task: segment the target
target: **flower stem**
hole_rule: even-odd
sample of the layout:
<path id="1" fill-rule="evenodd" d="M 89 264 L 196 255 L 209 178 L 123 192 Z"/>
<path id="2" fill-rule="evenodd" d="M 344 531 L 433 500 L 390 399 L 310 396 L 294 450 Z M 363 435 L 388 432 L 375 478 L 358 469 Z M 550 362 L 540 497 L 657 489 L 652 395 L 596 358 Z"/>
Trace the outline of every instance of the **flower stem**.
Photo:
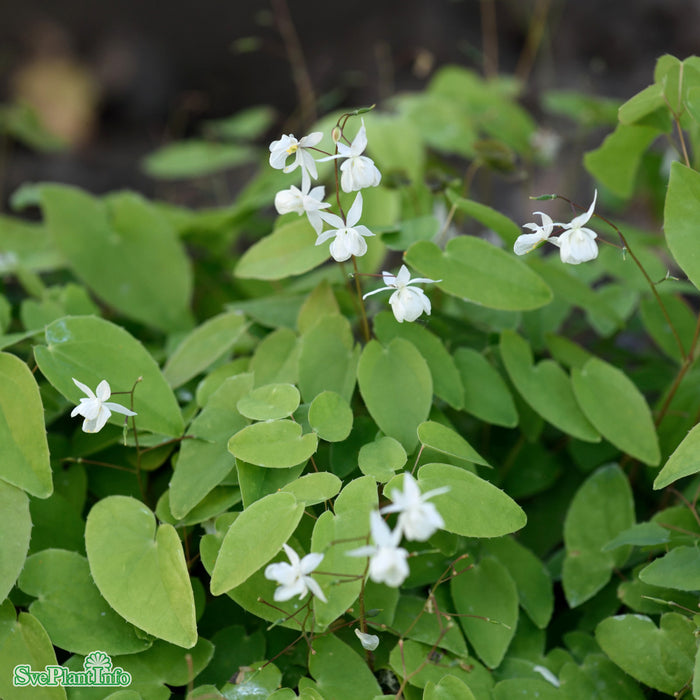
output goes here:
<path id="1" fill-rule="evenodd" d="M 366 342 L 371 341 L 371 336 L 369 328 L 364 301 L 362 294 L 359 277 L 359 273 L 355 256 L 353 254 L 352 258 L 354 270 L 354 277 L 356 290 L 359 301 L 363 334 Z"/>

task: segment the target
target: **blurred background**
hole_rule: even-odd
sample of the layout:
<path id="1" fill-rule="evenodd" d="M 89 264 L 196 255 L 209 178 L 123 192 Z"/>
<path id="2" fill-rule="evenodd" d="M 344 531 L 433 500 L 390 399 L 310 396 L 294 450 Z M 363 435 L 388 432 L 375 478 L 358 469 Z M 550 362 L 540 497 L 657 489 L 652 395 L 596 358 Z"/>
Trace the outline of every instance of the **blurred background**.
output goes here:
<path id="1" fill-rule="evenodd" d="M 399 91 L 424 88 L 437 68 L 452 63 L 471 68 L 485 76 L 512 74 L 523 80 L 522 103 L 539 118 L 543 90 L 573 90 L 623 101 L 650 83 L 657 56 L 669 52 L 680 58 L 700 52 L 700 0 L 359 0 L 343 3 L 312 0 L 172 0 L 167 4 L 150 0 L 120 0 L 111 3 L 82 0 L 25 0 L 11 5 L 5 0 L 0 17 L 0 119 L 3 202 L 22 182 L 52 180 L 75 184 L 95 193 L 130 187 L 151 196 L 159 194 L 158 183 L 141 168 L 142 158 L 160 146 L 198 133 L 208 120 L 224 118 L 256 104 L 274 107 L 268 132 L 258 142 L 263 146 L 284 131 L 303 130 L 313 118 L 333 109 L 380 103 Z M 605 131 L 592 138 L 595 146 Z"/>

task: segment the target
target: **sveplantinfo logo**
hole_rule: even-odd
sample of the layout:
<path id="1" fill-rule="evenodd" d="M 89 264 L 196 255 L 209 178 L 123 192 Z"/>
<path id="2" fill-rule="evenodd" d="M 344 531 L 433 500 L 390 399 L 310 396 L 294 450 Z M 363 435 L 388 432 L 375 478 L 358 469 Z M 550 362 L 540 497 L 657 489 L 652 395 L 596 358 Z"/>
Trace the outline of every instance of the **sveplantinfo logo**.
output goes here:
<path id="1" fill-rule="evenodd" d="M 47 665 L 44 670 L 34 671 L 29 664 L 21 664 L 14 667 L 13 674 L 13 686 L 18 687 L 48 687 L 52 686 L 75 687 L 125 687 L 130 685 L 132 680 L 131 674 L 120 667 L 113 667 L 112 661 L 109 655 L 101 651 L 93 651 L 86 656 L 83 663 L 84 671 L 72 671 L 63 666 L 55 665 Z"/>

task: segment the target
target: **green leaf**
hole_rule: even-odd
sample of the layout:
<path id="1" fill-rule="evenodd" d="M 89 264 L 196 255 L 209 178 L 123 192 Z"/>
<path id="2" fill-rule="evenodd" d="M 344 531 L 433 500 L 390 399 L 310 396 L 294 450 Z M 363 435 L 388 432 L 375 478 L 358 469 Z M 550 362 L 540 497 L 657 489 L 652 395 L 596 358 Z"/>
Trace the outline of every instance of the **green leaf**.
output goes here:
<path id="1" fill-rule="evenodd" d="M 545 629 L 550 621 L 554 607 L 554 597 L 551 578 L 547 569 L 541 560 L 528 549 L 511 537 L 505 537 L 487 541 L 485 545 L 486 551 L 497 558 L 502 565 L 507 569 L 516 585 L 521 606 L 538 628 Z"/>
<path id="2" fill-rule="evenodd" d="M 234 271 L 235 276 L 246 279 L 279 280 L 294 275 L 298 275 L 313 269 L 325 261 L 329 255 L 328 247 L 324 244 L 316 246 L 316 233 L 305 217 L 279 227 L 271 234 L 263 238 L 247 250 L 238 262 Z"/>
<path id="3" fill-rule="evenodd" d="M 618 700 L 644 700 L 645 695 L 633 679 L 601 653 L 591 653 L 586 656 L 584 662 L 580 667 L 573 663 L 565 663 L 558 675 L 562 689 L 567 700 L 608 700 L 614 698 Z"/>
<path id="4" fill-rule="evenodd" d="M 319 472 L 305 475 L 282 487 L 281 491 L 291 493 L 299 503 L 303 503 L 306 507 L 320 503 L 331 499 L 340 491 L 342 484 L 341 480 L 336 476 L 328 472 Z"/>
<path id="5" fill-rule="evenodd" d="M 75 405 L 85 396 L 72 381 L 74 377 L 94 390 L 102 379 L 108 380 L 113 393 L 117 391 L 130 391 L 137 379 L 142 378 L 134 392 L 133 410 L 137 412 L 136 421 L 138 429 L 178 437 L 183 433 L 184 425 L 181 413 L 174 395 L 153 359 L 140 342 L 121 327 L 96 317 L 66 317 L 47 326 L 45 333 L 47 346 L 35 346 L 35 357 L 41 371 L 53 386 Z M 109 421 L 116 425 L 124 423 L 124 417 L 114 413 Z M 128 401 L 115 396 L 113 400 L 128 406 Z"/>
<path id="6" fill-rule="evenodd" d="M 639 578 L 645 583 L 652 585 L 686 591 L 694 591 L 700 589 L 700 552 L 695 546 L 680 546 L 671 550 L 662 557 L 654 560 L 639 573 Z"/>
<path id="7" fill-rule="evenodd" d="M 406 452 L 401 443 L 391 437 L 383 436 L 372 442 L 361 446 L 358 456 L 358 465 L 363 474 L 370 476 L 380 482 L 385 482 L 390 480 L 398 469 L 404 466 L 407 460 Z"/>
<path id="8" fill-rule="evenodd" d="M 428 365 L 413 344 L 401 338 L 395 338 L 385 347 L 373 340 L 366 345 L 360 358 L 357 375 L 361 395 L 370 414 L 384 434 L 399 440 L 407 451 L 412 451 L 418 441 L 416 430 L 419 424 L 426 420 L 432 403 L 432 379 Z"/>
<path id="9" fill-rule="evenodd" d="M 654 481 L 653 487 L 656 491 L 665 487 L 681 478 L 700 472 L 700 425 L 696 425 L 684 438 L 668 459 Z"/>
<path id="10" fill-rule="evenodd" d="M 293 384 L 269 384 L 255 389 L 238 400 L 236 407 L 240 414 L 249 419 L 263 421 L 280 419 L 290 416 L 298 408 L 300 401 L 299 391 Z"/>
<path id="11" fill-rule="evenodd" d="M 15 356 L 7 353 L 0 353 L 0 478 L 11 484 L 40 498 L 47 498 L 53 491 L 52 475 L 44 419 L 44 411 L 37 383 L 27 365 Z"/>
<path id="12" fill-rule="evenodd" d="M 125 496 L 108 496 L 97 503 L 88 514 L 85 535 L 87 554 L 92 576 L 101 594 L 113 609 L 131 623 L 156 637 L 186 648 L 194 647 L 197 639 L 193 593 L 181 542 L 174 528 L 166 524 L 157 526 L 153 513 L 139 501 Z"/>
<path id="13" fill-rule="evenodd" d="M 505 566 L 492 557 L 485 557 L 477 564 L 464 571 L 452 579 L 450 588 L 456 609 L 460 616 L 459 621 L 468 640 L 481 660 L 491 669 L 499 666 L 514 635 L 518 619 L 518 595 L 516 585 Z"/>
<path id="14" fill-rule="evenodd" d="M 560 690 L 548 681 L 531 678 L 510 678 L 497 683 L 492 692 L 493 700 L 562 700 L 563 696 Z"/>
<path id="15" fill-rule="evenodd" d="M 485 241 L 471 236 L 460 236 L 449 241 L 443 253 L 433 242 L 421 241 L 410 246 L 403 259 L 426 277 L 441 281 L 436 285 L 447 293 L 485 307 L 504 310 L 528 310 L 542 307 L 551 301 L 552 293 L 548 286 L 524 263 L 513 255 L 504 251 Z"/>
<path id="16" fill-rule="evenodd" d="M 206 369 L 227 352 L 239 338 L 246 328 L 245 316 L 236 312 L 230 312 L 221 314 L 210 319 L 190 332 L 170 356 L 163 370 L 163 374 L 171 388 L 180 386 Z"/>
<path id="17" fill-rule="evenodd" d="M 21 612 L 16 618 L 14 606 L 7 600 L 0 608 L 0 696 L 9 699 L 22 697 L 33 698 L 41 698 L 41 700 L 66 700 L 66 692 L 62 686 L 46 687 L 35 693 L 18 690 L 12 683 L 14 668 L 19 665 L 28 665 L 32 671 L 42 671 L 47 665 L 57 665 L 56 655 L 49 636 L 40 623 L 32 614 Z"/>
<path id="18" fill-rule="evenodd" d="M 427 687 L 428 682 L 437 683 L 442 681 L 448 668 L 450 675 L 458 678 L 469 688 L 477 700 L 490 700 L 493 683 L 492 674 L 474 658 L 470 656 L 461 657 L 445 653 L 439 655 L 439 661 L 435 659 L 431 646 L 410 640 L 406 640 L 402 646 L 397 645 L 392 649 L 389 660 L 392 669 L 401 678 L 405 678 L 409 684 L 420 688 Z"/>
<path id="19" fill-rule="evenodd" d="M 447 675 L 436 685 L 432 682 L 426 683 L 423 700 L 476 700 L 468 686 L 464 684 L 461 680 L 452 675 Z"/>
<path id="20" fill-rule="evenodd" d="M 655 426 L 648 406 L 643 396 L 632 381 L 619 369 L 595 357 L 589 360 L 582 368 L 572 369 L 572 378 L 574 394 L 583 412 L 596 429 L 608 440 L 620 450 L 652 466 L 657 465 L 661 458 Z"/>
<path id="21" fill-rule="evenodd" d="M 296 528 L 304 512 L 304 503 L 298 503 L 292 494 L 279 492 L 269 495 L 257 501 L 243 511 L 235 520 L 225 535 L 212 573 L 211 590 L 213 595 L 220 595 L 241 584 L 279 552 Z M 260 533 L 266 533 L 265 538 L 260 539 Z"/>
<path id="22" fill-rule="evenodd" d="M 324 391 L 334 391 L 350 402 L 354 389 L 359 349 L 355 345 L 350 324 L 345 317 L 338 315 L 328 315 L 323 317 L 306 332 L 302 335 L 300 343 L 301 347 L 299 358 L 299 388 L 305 402 L 311 402 L 316 396 Z"/>
<path id="23" fill-rule="evenodd" d="M 630 547 L 621 547 L 613 551 L 602 551 L 603 547 L 617 535 L 634 524 L 634 507 L 632 493 L 628 480 L 618 466 L 610 465 L 599 469 L 590 476 L 579 489 L 571 502 L 564 524 L 564 539 L 566 551 L 563 567 L 563 587 L 569 605 L 574 608 L 589 599 L 609 581 L 614 568 L 622 565 L 629 555 Z"/>
<path id="24" fill-rule="evenodd" d="M 240 459 L 236 459 L 236 466 L 237 478 L 244 506 L 247 507 L 256 501 L 268 495 L 279 491 L 286 486 L 295 482 L 304 470 L 306 464 L 302 463 L 289 468 L 282 468 L 270 469 L 250 464 Z"/>
<path id="25" fill-rule="evenodd" d="M 251 147 L 234 144 L 224 144 L 193 139 L 171 143 L 162 147 L 150 154 L 143 160 L 142 165 L 145 172 L 152 177 L 160 179 L 186 179 L 208 176 L 233 167 L 252 162 L 255 158 L 255 152 Z"/>
<path id="26" fill-rule="evenodd" d="M 609 551 L 625 545 L 640 546 L 652 546 L 669 542 L 670 538 L 669 530 L 655 522 L 646 522 L 634 525 L 622 531 L 614 538 L 603 547 L 603 551 Z"/>
<path id="27" fill-rule="evenodd" d="M 693 224 L 700 216 L 700 173 L 676 161 L 671 166 L 671 173 L 666 196 L 664 212 L 664 230 L 667 243 L 672 254 L 679 266 L 696 288 L 700 288 L 700 250 L 697 245 L 696 230 Z"/>
<path id="28" fill-rule="evenodd" d="M 610 659 L 631 676 L 644 684 L 669 695 L 675 695 L 687 684 L 693 673 L 696 644 L 694 634 L 695 626 L 692 621 L 677 613 L 662 614 L 658 629 L 650 618 L 640 615 L 621 615 L 603 620 L 596 628 L 595 639 Z"/>
<path id="29" fill-rule="evenodd" d="M 310 433 L 303 435 L 301 425 L 291 420 L 279 420 L 271 422 L 257 423 L 244 428 L 231 437 L 228 443 L 228 449 L 237 458 L 258 466 L 272 468 L 288 468 L 304 462 L 316 452 L 318 441 L 317 433 Z"/>
<path id="30" fill-rule="evenodd" d="M 663 91 L 663 86 L 659 84 L 652 84 L 633 96 L 622 105 L 619 109 L 618 116 L 621 123 L 627 125 L 631 125 L 656 111 L 657 109 L 665 107 Z"/>
<path id="31" fill-rule="evenodd" d="M 253 378 L 250 373 L 227 378 L 211 396 L 201 413 L 190 424 L 188 434 L 194 438 L 182 441 L 178 458 L 170 484 L 170 506 L 173 516 L 178 519 L 184 518 L 199 502 L 231 472 L 235 465 L 234 458 L 228 449 L 228 442 L 232 433 L 245 427 L 247 421 L 238 413 L 236 406 L 239 399 L 251 390 Z"/>
<path id="32" fill-rule="evenodd" d="M 323 279 L 312 291 L 304 302 L 299 312 L 297 320 L 297 327 L 300 333 L 304 333 L 310 329 L 322 316 L 331 315 L 340 315 L 340 309 L 328 279 Z"/>
<path id="33" fill-rule="evenodd" d="M 458 348 L 454 354 L 454 360 L 462 378 L 462 383 L 464 387 L 464 407 L 466 411 L 486 422 L 507 427 L 515 427 L 518 423 L 518 414 L 511 394 L 504 380 L 498 372 L 482 354 L 471 348 Z"/>
<path id="34" fill-rule="evenodd" d="M 454 361 L 439 338 L 425 328 L 415 323 L 398 323 L 390 312 L 381 312 L 374 318 L 374 330 L 376 337 L 384 346 L 396 337 L 404 338 L 413 344 L 419 351 L 428 364 L 433 381 L 434 393 L 456 409 L 463 409 L 463 390 L 461 378 Z"/>
<path id="35" fill-rule="evenodd" d="M 367 133 L 369 152 L 382 173 L 387 174 L 394 172 L 407 174 L 411 180 L 418 183 L 422 180 L 426 156 L 420 133 L 411 121 L 401 116 L 385 114 L 371 113 L 364 117 Z"/>
<path id="36" fill-rule="evenodd" d="M 101 201 L 78 189 L 62 185 L 42 185 L 40 189 L 41 205 L 46 221 L 58 248 L 79 277 L 105 302 L 127 316 L 167 332 L 185 329 L 192 323 L 189 307 L 192 290 L 192 272 L 186 253 L 170 225 L 151 204 L 137 194 L 124 192 Z"/>
<path id="37" fill-rule="evenodd" d="M 88 561 L 78 553 L 57 549 L 46 549 L 28 558 L 19 581 L 19 587 L 27 594 L 39 598 L 29 605 L 29 610 L 42 624 L 50 635 L 53 643 L 64 650 L 85 655 L 96 649 L 111 655 L 136 653 L 150 647 L 151 642 L 113 610 L 101 595 L 91 577 Z"/>
<path id="38" fill-rule="evenodd" d="M 215 137 L 230 140 L 253 140 L 262 136 L 273 124 L 276 118 L 275 111 L 272 107 L 265 105 L 258 105 L 241 110 L 228 117 L 204 122 L 204 131 Z"/>
<path id="39" fill-rule="evenodd" d="M 3 536 L 0 540 L 0 600 L 4 600 L 12 589 L 24 565 L 29 546 L 32 528 L 28 496 L 21 490 L 0 480 L 0 512 L 4 515 Z"/>
<path id="40" fill-rule="evenodd" d="M 671 358 L 678 363 L 682 361 L 680 348 L 663 311 L 655 298 L 648 296 L 642 299 L 640 303 L 640 312 L 644 325 L 654 342 Z M 682 346 L 687 354 L 691 346 L 696 324 L 695 314 L 691 307 L 680 295 L 666 294 L 659 294 L 660 298 L 671 321 L 678 334 Z"/>
<path id="41" fill-rule="evenodd" d="M 507 247 L 512 248 L 515 241 L 522 232 L 520 227 L 510 219 L 496 210 L 476 201 L 457 196 L 453 192 L 448 190 L 447 197 L 451 205 L 456 207 L 458 211 L 462 212 L 482 223 L 486 227 L 496 233 Z"/>
<path id="42" fill-rule="evenodd" d="M 309 656 L 309 671 L 318 684 L 324 698 L 333 698 L 337 700 L 356 700 L 360 698 L 372 698 L 381 694 L 379 685 L 364 659 L 346 644 L 333 635 L 317 637 L 314 642 L 314 654 Z"/>
<path id="43" fill-rule="evenodd" d="M 464 461 L 485 466 L 490 466 L 486 460 L 478 454 L 462 436 L 450 428 L 434 421 L 428 421 L 418 426 L 418 436 L 421 443 L 425 446 Z"/>
<path id="44" fill-rule="evenodd" d="M 250 362 L 249 370 L 254 373 L 256 387 L 271 383 L 280 383 L 284 382 L 293 383 L 298 382 L 298 361 L 300 348 L 297 339 L 297 335 L 291 329 L 281 328 L 266 336 L 259 344 Z"/>
<path id="45" fill-rule="evenodd" d="M 417 474 L 422 493 L 445 486 L 451 488 L 447 493 L 434 496 L 431 500 L 435 505 L 445 522 L 444 530 L 468 537 L 498 537 L 521 529 L 526 523 L 526 516 L 522 509 L 502 491 L 488 482 L 461 468 L 446 464 L 435 463 L 422 466 Z M 393 481 L 387 486 L 394 487 Z"/>
<path id="46" fill-rule="evenodd" d="M 353 418 L 352 409 L 344 398 L 335 392 L 331 391 L 324 391 L 317 395 L 310 404 L 308 418 L 311 428 L 318 434 L 320 438 L 329 442 L 340 442 L 346 439 L 352 430 Z"/>
<path id="47" fill-rule="evenodd" d="M 501 335 L 500 349 L 504 364 L 513 383 L 528 404 L 545 419 L 563 431 L 581 440 L 595 442 L 600 440 L 600 436 L 581 410 L 575 398 L 570 379 L 561 367 L 554 360 L 544 360 L 534 366 L 530 345 L 517 333 L 510 331 L 503 331 Z"/>
<path id="48" fill-rule="evenodd" d="M 629 198 L 634 192 L 636 177 L 644 153 L 660 132 L 657 127 L 619 124 L 613 133 L 607 136 L 603 143 L 598 149 L 588 152 L 584 157 L 584 164 L 587 170 L 600 182 L 621 198 Z"/>

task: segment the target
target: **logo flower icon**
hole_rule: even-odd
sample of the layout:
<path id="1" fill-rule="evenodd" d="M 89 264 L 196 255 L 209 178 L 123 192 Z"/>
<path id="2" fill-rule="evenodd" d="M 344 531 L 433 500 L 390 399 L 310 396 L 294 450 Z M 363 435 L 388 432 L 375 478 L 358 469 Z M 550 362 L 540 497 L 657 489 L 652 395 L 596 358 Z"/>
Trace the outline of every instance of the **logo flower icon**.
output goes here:
<path id="1" fill-rule="evenodd" d="M 85 657 L 83 665 L 86 672 L 92 669 L 100 669 L 101 671 L 110 672 L 112 669 L 112 662 L 110 656 L 101 651 L 92 651 Z"/>

